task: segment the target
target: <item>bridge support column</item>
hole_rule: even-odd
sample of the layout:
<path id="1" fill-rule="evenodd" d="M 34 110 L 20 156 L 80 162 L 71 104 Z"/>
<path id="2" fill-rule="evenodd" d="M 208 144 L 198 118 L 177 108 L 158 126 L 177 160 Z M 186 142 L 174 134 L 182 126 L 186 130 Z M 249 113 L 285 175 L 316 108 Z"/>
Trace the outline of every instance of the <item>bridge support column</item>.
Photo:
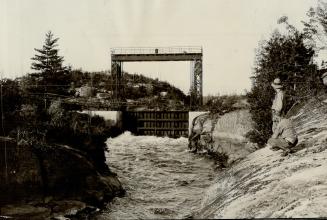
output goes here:
<path id="1" fill-rule="evenodd" d="M 111 64 L 111 68 L 112 84 L 111 88 L 113 93 L 113 98 L 115 101 L 116 102 L 122 101 L 124 96 L 123 93 L 123 87 L 122 80 L 123 76 L 122 69 L 122 64 L 121 62 L 113 61 Z"/>
<path id="2" fill-rule="evenodd" d="M 202 105 L 203 101 L 203 94 L 202 87 L 203 89 L 202 78 L 202 74 L 203 70 L 202 65 L 202 59 L 198 59 L 200 60 L 195 60 L 191 62 L 192 67 L 191 70 L 191 80 L 190 97 L 190 101 L 191 109 L 196 109 Z"/>

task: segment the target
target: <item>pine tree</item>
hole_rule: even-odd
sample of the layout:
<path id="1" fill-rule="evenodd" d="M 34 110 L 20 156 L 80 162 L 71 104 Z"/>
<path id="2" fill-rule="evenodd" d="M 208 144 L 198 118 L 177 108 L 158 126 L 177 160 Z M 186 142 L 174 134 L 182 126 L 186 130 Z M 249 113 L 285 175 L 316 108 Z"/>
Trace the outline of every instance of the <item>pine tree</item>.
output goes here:
<path id="1" fill-rule="evenodd" d="M 58 46 L 57 42 L 60 38 L 54 38 L 53 33 L 50 31 L 46 33 L 46 37 L 45 42 L 42 49 L 34 49 L 38 53 L 32 58 L 33 62 L 30 68 L 37 71 L 37 77 L 39 77 L 39 82 L 45 89 L 46 87 L 46 92 L 50 93 L 61 94 L 66 94 L 67 88 L 69 84 L 68 77 L 68 68 L 63 65 L 64 58 L 58 55 Z"/>

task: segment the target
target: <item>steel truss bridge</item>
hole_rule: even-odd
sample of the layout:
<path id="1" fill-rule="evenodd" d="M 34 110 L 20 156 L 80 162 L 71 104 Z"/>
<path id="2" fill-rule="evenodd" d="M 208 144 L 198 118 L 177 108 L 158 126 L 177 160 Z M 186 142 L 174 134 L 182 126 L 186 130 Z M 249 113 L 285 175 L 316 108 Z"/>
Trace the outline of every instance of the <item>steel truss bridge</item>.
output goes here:
<path id="1" fill-rule="evenodd" d="M 202 65 L 203 53 L 202 47 L 151 47 L 143 48 L 145 47 L 138 48 L 133 47 L 129 48 L 111 48 L 111 72 L 114 82 L 112 90 L 114 99 L 118 101 L 124 100 L 124 88 L 122 80 L 123 80 L 123 62 L 140 62 L 163 61 L 190 61 L 191 69 L 191 76 L 190 95 L 191 109 L 197 109 L 197 107 L 201 106 L 203 101 L 203 69 Z"/>

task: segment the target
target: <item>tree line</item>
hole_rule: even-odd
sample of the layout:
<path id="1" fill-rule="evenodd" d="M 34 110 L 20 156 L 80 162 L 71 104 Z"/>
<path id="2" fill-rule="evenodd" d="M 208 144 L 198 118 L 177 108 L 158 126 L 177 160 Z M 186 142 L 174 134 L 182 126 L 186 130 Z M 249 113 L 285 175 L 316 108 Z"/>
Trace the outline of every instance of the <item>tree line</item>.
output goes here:
<path id="1" fill-rule="evenodd" d="M 58 42 L 59 38 L 54 37 L 53 33 L 50 31 L 45 34 L 45 41 L 40 49 L 35 48 L 35 54 L 32 58 L 31 68 L 34 72 L 23 76 L 14 80 L 4 79 L 0 81 L 1 89 L 1 104 L 2 108 L 1 113 L 2 128 L 0 131 L 0 135 L 6 136 L 15 128 L 17 123 L 21 123 L 19 116 L 33 111 L 40 116 L 49 109 L 52 103 L 66 98 L 74 98 L 76 89 L 85 86 L 91 86 L 102 92 L 108 92 L 112 91 L 115 82 L 109 71 L 89 72 L 78 69 L 74 69 L 70 66 L 63 65 L 64 57 L 59 55 Z M 187 96 L 179 89 L 173 86 L 167 82 L 163 82 L 156 79 L 152 79 L 138 74 L 130 74 L 124 71 L 124 78 L 123 83 L 125 84 L 124 95 L 126 99 L 148 99 L 148 105 L 154 107 L 158 106 L 166 109 L 173 108 L 183 108 L 184 103 L 188 104 L 189 96 Z M 160 92 L 168 92 L 165 98 L 160 97 Z M 147 89 L 146 85 L 151 85 L 151 90 Z M 150 97 L 158 97 L 151 100 Z M 65 103 L 61 102 L 63 108 Z M 134 86 L 136 84 L 140 85 L 138 87 Z"/>

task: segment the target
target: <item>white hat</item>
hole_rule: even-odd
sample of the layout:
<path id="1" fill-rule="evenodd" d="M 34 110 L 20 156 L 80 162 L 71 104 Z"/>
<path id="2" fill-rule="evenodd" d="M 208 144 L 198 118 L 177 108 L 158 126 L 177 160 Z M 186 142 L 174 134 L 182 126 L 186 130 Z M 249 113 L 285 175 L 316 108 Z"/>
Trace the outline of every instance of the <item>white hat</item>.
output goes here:
<path id="1" fill-rule="evenodd" d="M 282 89 L 283 88 L 283 84 L 282 86 L 281 82 L 279 78 L 276 78 L 271 85 L 274 89 Z"/>

